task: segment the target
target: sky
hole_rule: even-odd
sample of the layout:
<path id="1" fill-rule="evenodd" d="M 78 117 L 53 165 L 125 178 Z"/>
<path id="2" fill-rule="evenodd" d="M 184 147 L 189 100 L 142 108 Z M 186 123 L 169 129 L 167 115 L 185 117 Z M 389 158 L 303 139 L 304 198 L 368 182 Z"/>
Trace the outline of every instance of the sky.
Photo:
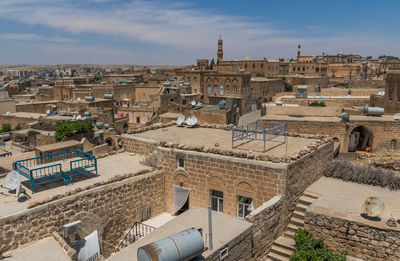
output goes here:
<path id="1" fill-rule="evenodd" d="M 393 55 L 400 56 L 400 20 L 398 16 L 400 8 L 400 0 L 373 1 L 369 0 L 253 0 L 244 1 L 228 0 L 175 1 L 97 0 L 0 0 L 0 64 L 125 64 L 148 65 L 179 65 L 196 64 L 196 59 L 216 57 L 218 36 L 221 35 L 224 41 L 224 60 L 251 58 L 256 59 L 264 59 L 291 58 L 296 56 L 298 43 L 302 45 L 302 55 L 337 54 L 358 54 L 365 56 Z"/>

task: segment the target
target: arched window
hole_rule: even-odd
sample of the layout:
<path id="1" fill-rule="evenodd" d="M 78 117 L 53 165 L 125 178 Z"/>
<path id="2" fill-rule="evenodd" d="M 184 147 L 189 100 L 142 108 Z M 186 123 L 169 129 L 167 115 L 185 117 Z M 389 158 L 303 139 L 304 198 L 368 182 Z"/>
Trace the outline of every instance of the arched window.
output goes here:
<path id="1" fill-rule="evenodd" d="M 253 62 L 252 67 L 255 68 L 255 64 Z"/>
<path id="2" fill-rule="evenodd" d="M 220 94 L 221 96 L 224 95 L 224 88 L 221 84 L 220 89 Z"/>
<path id="3" fill-rule="evenodd" d="M 210 86 L 209 84 L 207 90 L 208 94 L 211 94 L 212 90 L 211 84 Z"/>
<path id="4" fill-rule="evenodd" d="M 237 86 L 235 86 L 237 85 L 233 86 L 233 94 L 237 94 Z"/>
<path id="5" fill-rule="evenodd" d="M 229 94 L 230 92 L 230 86 L 228 84 L 226 87 L 226 93 Z"/>
<path id="6" fill-rule="evenodd" d="M 333 140 L 335 142 L 339 142 L 339 139 L 336 137 L 334 137 Z"/>
<path id="7" fill-rule="evenodd" d="M 390 150 L 396 150 L 397 145 L 397 141 L 395 140 L 391 140 L 390 145 Z"/>
<path id="8" fill-rule="evenodd" d="M 214 87 L 214 95 L 217 95 L 218 91 L 218 87 L 216 84 Z"/>
<path id="9" fill-rule="evenodd" d="M 316 67 L 315 71 L 318 73 L 319 71 L 319 67 Z"/>

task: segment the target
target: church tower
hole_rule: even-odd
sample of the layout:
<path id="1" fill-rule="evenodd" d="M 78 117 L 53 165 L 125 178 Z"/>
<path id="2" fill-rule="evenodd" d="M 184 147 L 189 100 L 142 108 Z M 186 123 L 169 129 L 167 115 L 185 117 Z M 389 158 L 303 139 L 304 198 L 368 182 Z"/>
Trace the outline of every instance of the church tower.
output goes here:
<path id="1" fill-rule="evenodd" d="M 217 59 L 217 63 L 218 63 L 223 60 L 223 41 L 221 37 L 221 34 L 218 40 L 218 44 Z"/>
<path id="2" fill-rule="evenodd" d="M 297 49 L 298 49 L 297 52 L 297 58 L 298 60 L 301 55 L 301 46 L 299 43 Z"/>

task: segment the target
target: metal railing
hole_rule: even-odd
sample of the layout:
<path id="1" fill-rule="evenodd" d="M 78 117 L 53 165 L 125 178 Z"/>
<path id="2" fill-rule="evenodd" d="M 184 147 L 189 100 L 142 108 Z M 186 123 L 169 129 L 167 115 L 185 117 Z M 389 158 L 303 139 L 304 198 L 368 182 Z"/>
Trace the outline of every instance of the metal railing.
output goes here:
<path id="1" fill-rule="evenodd" d="M 123 248 L 133 243 L 139 239 L 147 235 L 156 229 L 156 228 L 139 222 L 135 222 L 134 224 L 126 234 L 116 250 L 116 252 L 120 251 Z"/>
<path id="2" fill-rule="evenodd" d="M 263 141 L 264 145 L 263 151 L 267 151 L 266 144 L 267 141 L 271 141 L 278 137 L 283 137 L 283 141 L 274 146 L 268 148 L 271 149 L 287 142 L 286 132 L 287 132 L 287 123 L 279 123 L 263 121 L 255 121 L 247 124 L 247 126 L 240 126 L 232 128 L 232 149 L 249 142 L 256 140 Z M 244 141 L 242 140 L 246 140 L 240 144 L 235 144 L 235 142 L 240 141 Z"/>

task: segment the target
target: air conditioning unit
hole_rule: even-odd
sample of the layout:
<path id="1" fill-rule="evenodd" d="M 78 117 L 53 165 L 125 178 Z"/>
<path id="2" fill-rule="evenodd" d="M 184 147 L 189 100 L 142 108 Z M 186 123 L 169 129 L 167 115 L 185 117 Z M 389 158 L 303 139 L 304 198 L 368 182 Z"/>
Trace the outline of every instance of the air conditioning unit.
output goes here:
<path id="1" fill-rule="evenodd" d="M 82 227 L 81 223 L 82 223 L 79 219 L 78 221 L 72 222 L 68 224 L 64 225 L 63 226 L 62 236 L 65 238 L 67 238 L 73 235 L 78 234 L 82 231 Z"/>

